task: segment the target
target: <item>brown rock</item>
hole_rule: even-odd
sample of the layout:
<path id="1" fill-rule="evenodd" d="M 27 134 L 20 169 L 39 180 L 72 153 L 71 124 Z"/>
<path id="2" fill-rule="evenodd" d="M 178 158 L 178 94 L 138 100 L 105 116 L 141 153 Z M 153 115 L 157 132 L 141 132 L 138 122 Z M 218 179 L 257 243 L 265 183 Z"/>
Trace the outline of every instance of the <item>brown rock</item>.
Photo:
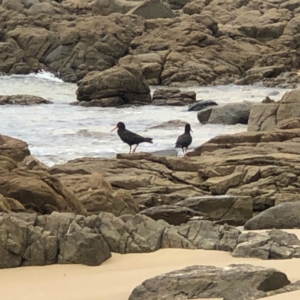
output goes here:
<path id="1" fill-rule="evenodd" d="M 13 105 L 29 105 L 46 104 L 50 104 L 54 102 L 52 102 L 41 97 L 29 95 L 14 95 L 8 96 L 4 95 L 0 95 L 0 105 L 8 105 L 6 104 Z"/>

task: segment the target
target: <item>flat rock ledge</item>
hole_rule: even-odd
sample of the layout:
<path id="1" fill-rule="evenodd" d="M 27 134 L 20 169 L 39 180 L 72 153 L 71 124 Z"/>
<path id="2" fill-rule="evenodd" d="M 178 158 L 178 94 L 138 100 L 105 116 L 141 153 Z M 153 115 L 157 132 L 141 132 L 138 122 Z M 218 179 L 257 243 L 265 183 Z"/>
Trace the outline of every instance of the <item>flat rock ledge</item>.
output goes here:
<path id="1" fill-rule="evenodd" d="M 205 298 L 221 298 L 225 300 L 249 300 L 262 298 L 267 296 L 270 290 L 275 294 L 283 292 L 285 287 L 290 287 L 290 282 L 285 274 L 273 268 L 268 268 L 246 264 L 232 264 L 223 268 L 218 268 L 214 266 L 204 266 L 200 265 L 190 266 L 183 269 L 174 271 L 157 276 L 146 280 L 140 285 L 135 288 L 128 299 L 131 300 L 139 300 L 143 299 L 152 300 L 160 299 L 169 300 L 179 300 Z"/>
<path id="2" fill-rule="evenodd" d="M 38 96 L 28 95 L 0 95 L 0 105 L 32 105 L 47 104 L 51 104 L 54 103 L 50 101 Z"/>
<path id="3" fill-rule="evenodd" d="M 289 235 L 279 230 L 268 233 L 267 239 L 265 233 L 250 234 L 245 236 L 237 228 L 227 225 L 220 225 L 210 221 L 202 220 L 195 220 L 179 226 L 171 225 L 162 220 L 156 221 L 142 214 L 130 215 L 124 215 L 117 217 L 110 213 L 102 212 L 98 215 L 91 215 L 86 217 L 72 213 L 62 213 L 54 212 L 49 215 L 40 215 L 33 213 L 0 213 L 0 258 L 0 268 L 9 268 L 23 266 L 58 264 L 72 264 L 99 265 L 111 256 L 111 252 L 120 253 L 141 253 L 152 252 L 162 248 L 174 248 L 193 249 L 216 250 L 232 252 L 238 257 L 254 257 L 266 259 L 299 257 L 299 251 L 295 247 L 299 248 L 300 242 L 296 236 Z M 270 245 L 269 252 L 274 254 L 261 256 L 263 243 L 258 241 L 264 241 Z"/>

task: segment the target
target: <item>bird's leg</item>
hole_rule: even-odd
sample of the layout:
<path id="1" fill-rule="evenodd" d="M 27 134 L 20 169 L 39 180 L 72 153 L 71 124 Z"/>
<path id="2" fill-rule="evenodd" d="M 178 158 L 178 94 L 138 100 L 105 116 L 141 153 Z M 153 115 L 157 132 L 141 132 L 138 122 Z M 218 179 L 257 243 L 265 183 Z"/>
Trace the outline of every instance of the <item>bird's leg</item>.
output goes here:
<path id="1" fill-rule="evenodd" d="M 136 149 L 138 145 L 138 143 L 133 150 L 132 154 L 133 153 L 135 153 Z"/>
<path id="2" fill-rule="evenodd" d="M 184 156 L 182 156 L 186 159 L 190 159 L 189 158 L 187 155 L 187 149 L 186 147 L 184 152 L 183 150 Z"/>
<path id="3" fill-rule="evenodd" d="M 131 148 L 132 146 L 130 144 L 130 149 L 129 154 L 131 154 Z"/>

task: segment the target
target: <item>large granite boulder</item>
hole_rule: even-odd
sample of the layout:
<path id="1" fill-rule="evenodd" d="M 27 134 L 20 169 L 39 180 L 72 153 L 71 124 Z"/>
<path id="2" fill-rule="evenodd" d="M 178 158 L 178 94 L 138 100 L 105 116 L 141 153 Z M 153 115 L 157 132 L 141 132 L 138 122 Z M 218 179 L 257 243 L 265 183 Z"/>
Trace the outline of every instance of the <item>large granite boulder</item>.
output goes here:
<path id="1" fill-rule="evenodd" d="M 159 0 L 147 0 L 137 6 L 127 13 L 128 14 L 132 14 L 140 16 L 146 19 L 167 18 L 174 18 L 175 16 L 174 12 L 169 7 Z"/>
<path id="2" fill-rule="evenodd" d="M 0 155 L 3 156 L 10 158 L 15 161 L 17 162 L 21 162 L 26 156 L 30 155 L 30 152 L 27 143 L 17 139 L 4 135 L 0 135 Z"/>
<path id="3" fill-rule="evenodd" d="M 266 232 L 261 233 L 253 232 L 242 233 L 238 238 L 238 243 L 232 254 L 233 257 L 253 257 L 263 259 L 281 259 L 300 258 L 300 241 L 295 234 L 290 234 L 280 230 L 273 229 L 273 230 Z"/>
<path id="4" fill-rule="evenodd" d="M 161 106 L 161 105 L 178 106 L 182 106 L 191 104 L 195 102 L 196 100 L 196 93 L 192 91 L 185 91 L 183 92 L 177 89 L 156 89 L 153 94 L 153 100 L 151 104 Z"/>
<path id="5" fill-rule="evenodd" d="M 188 299 L 211 298 L 221 298 L 225 300 L 242 300 L 258 299 L 267 296 L 267 291 L 275 291 L 288 285 L 290 282 L 285 274 L 276 269 L 250 265 L 246 264 L 234 264 L 223 268 L 218 268 L 214 266 L 202 266 L 200 265 L 190 266 L 183 269 L 170 272 L 146 280 L 134 289 L 128 299 L 133 300 L 147 299 L 151 300 L 158 299 L 164 299 L 168 300 L 175 299 Z"/>
<path id="6" fill-rule="evenodd" d="M 222 105 L 214 106 L 210 106 L 206 108 L 199 111 L 197 115 L 198 119 L 201 124 L 217 124 L 234 125 L 239 123 L 243 124 L 247 124 L 251 108 L 253 103 L 245 101 L 240 103 L 233 103 Z"/>
<path id="7" fill-rule="evenodd" d="M 260 229 L 269 229 L 273 228 L 282 229 L 287 229 L 300 228 L 300 201 L 299 197 L 297 202 L 288 202 L 279 204 L 264 211 L 247 221 L 245 225 L 245 229 L 253 230 Z"/>
<path id="8" fill-rule="evenodd" d="M 285 93 L 281 100 L 277 102 L 273 103 L 267 103 L 255 104 L 251 109 L 249 119 L 248 127 L 248 131 L 271 131 L 275 129 L 276 125 L 289 119 L 295 118 L 299 117 L 300 113 L 300 89 L 294 89 L 289 92 Z"/>
<path id="9" fill-rule="evenodd" d="M 107 106 L 107 99 L 116 97 L 120 98 L 122 104 L 149 104 L 151 100 L 150 90 L 149 87 L 139 72 L 134 68 L 128 66 L 124 67 L 116 67 L 100 72 L 92 72 L 86 75 L 80 83 L 78 83 L 77 98 L 80 101 L 89 101 L 96 100 L 103 101 L 103 106 Z"/>
<path id="10" fill-rule="evenodd" d="M 209 220 L 218 221 L 232 225 L 242 225 L 248 220 L 252 218 L 253 209 L 252 198 L 249 196 L 244 197 L 240 196 L 220 195 L 222 196 L 199 196 L 188 198 L 175 204 L 176 206 L 188 208 L 193 210 L 204 216 Z"/>

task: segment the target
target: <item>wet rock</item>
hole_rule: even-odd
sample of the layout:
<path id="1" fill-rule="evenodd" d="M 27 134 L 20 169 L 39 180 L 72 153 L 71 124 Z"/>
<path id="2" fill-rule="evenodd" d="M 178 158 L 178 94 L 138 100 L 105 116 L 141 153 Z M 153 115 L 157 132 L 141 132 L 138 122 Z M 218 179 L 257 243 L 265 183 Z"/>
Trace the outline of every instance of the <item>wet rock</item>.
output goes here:
<path id="1" fill-rule="evenodd" d="M 77 95 L 77 99 L 80 101 L 90 101 L 95 99 L 99 99 L 115 97 L 120 97 L 124 103 L 129 104 L 139 103 L 142 104 L 149 104 L 151 100 L 150 89 L 138 71 L 131 67 L 125 66 L 127 67 L 116 67 L 100 72 L 92 72 L 86 75 L 82 81 L 78 84 Z"/>
<path id="2" fill-rule="evenodd" d="M 278 230 L 274 229 L 268 232 L 258 233 L 254 232 L 242 233 L 238 238 L 238 244 L 232 253 L 232 256 L 237 257 L 253 257 L 263 259 L 289 259 L 300 256 L 300 241 L 295 234 L 291 234 Z"/>
<path id="3" fill-rule="evenodd" d="M 204 298 L 220 298 L 237 300 L 242 299 L 248 300 L 261 298 L 267 296 L 266 292 L 280 289 L 288 285 L 290 282 L 285 274 L 275 269 L 245 264 L 234 264 L 223 268 L 219 268 L 212 266 L 193 266 L 160 275 L 146 280 L 140 285 L 135 288 L 129 297 L 129 300 L 144 299 L 155 299 L 159 298 L 170 299 L 183 298 L 187 299 Z M 211 285 L 212 281 L 215 284 Z"/>
<path id="4" fill-rule="evenodd" d="M 125 103 L 121 97 L 112 97 L 108 98 L 96 99 L 89 101 L 84 101 L 69 103 L 72 105 L 77 105 L 85 107 L 120 107 L 124 105 Z"/>
<path id="5" fill-rule="evenodd" d="M 168 90 L 161 89 L 157 89 L 156 91 L 155 89 L 153 96 L 152 105 L 161 105 L 178 106 L 182 106 L 193 103 L 196 101 L 196 93 L 194 92 L 181 92 L 180 90 L 174 89 L 166 89 Z"/>
<path id="6" fill-rule="evenodd" d="M 188 198 L 175 204 L 176 206 L 185 207 L 193 210 L 199 213 L 204 216 L 209 220 L 220 221 L 226 222 L 227 224 L 236 226 L 246 224 L 244 223 L 252 217 L 252 213 L 253 209 L 252 204 L 252 199 L 250 196 L 246 197 L 241 196 L 241 197 L 225 195 L 220 196 L 199 196 Z"/>
<path id="7" fill-rule="evenodd" d="M 0 94 L 0 105 L 29 105 L 46 104 L 50 104 L 54 103 L 41 97 L 29 95 L 15 95 L 5 96 L 7 95 L 1 96 Z"/>
<path id="8" fill-rule="evenodd" d="M 203 109 L 199 111 L 197 115 L 198 119 L 201 124 L 221 124 L 232 125 L 240 123 L 243 124 L 247 124 L 251 108 L 253 103 L 245 101 L 241 103 L 233 103 L 227 104 L 220 106 L 214 106 Z"/>
<path id="9" fill-rule="evenodd" d="M 253 230 L 256 229 L 269 229 L 273 228 L 282 229 L 290 228 L 291 229 L 296 228 L 300 228 L 300 202 L 287 202 L 275 206 L 268 209 L 262 212 L 245 223 L 245 229 Z"/>
<path id="10" fill-rule="evenodd" d="M 193 210 L 186 207 L 182 207 L 166 205 L 161 205 L 163 206 L 151 207 L 153 208 L 148 208 L 140 212 L 140 213 L 149 217 L 155 220 L 163 220 L 172 225 L 180 225 L 183 223 L 187 223 L 192 217 L 196 216 L 200 216 L 202 215 Z"/>
<path id="11" fill-rule="evenodd" d="M 215 106 L 218 105 L 215 101 L 209 100 L 200 100 L 195 103 L 190 105 L 188 109 L 188 111 L 198 111 L 203 110 L 203 109 L 211 106 Z"/>
<path id="12" fill-rule="evenodd" d="M 171 121 L 167 121 L 162 123 L 161 124 L 150 127 L 148 128 L 151 129 L 167 129 L 176 127 L 180 127 L 185 126 L 186 122 L 181 120 L 169 120 Z"/>

